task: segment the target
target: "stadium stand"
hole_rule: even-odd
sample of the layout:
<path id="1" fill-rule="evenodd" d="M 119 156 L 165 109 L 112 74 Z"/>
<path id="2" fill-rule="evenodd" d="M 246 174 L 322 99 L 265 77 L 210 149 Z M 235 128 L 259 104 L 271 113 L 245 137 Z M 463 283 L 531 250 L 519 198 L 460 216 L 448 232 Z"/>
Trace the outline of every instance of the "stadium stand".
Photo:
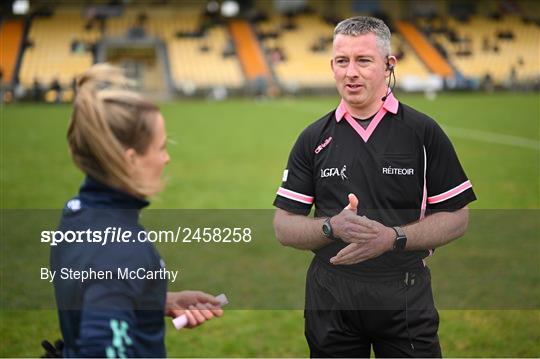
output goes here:
<path id="1" fill-rule="evenodd" d="M 231 56 L 225 57 L 223 53 L 229 45 L 230 39 L 226 29 L 220 25 L 207 30 L 206 35 L 201 38 L 181 38 L 173 39 L 168 42 L 169 56 L 171 64 L 173 77 L 175 83 L 177 87 L 181 87 L 186 84 L 191 84 L 202 87 L 221 86 L 236 88 L 243 86 L 244 82 L 242 71 L 236 56 Z"/>
<path id="2" fill-rule="evenodd" d="M 117 37 L 129 36 L 143 13 L 145 18 L 141 27 L 143 31 L 141 35 L 157 36 L 167 43 L 172 76 L 176 87 L 192 86 L 199 87 L 221 86 L 239 88 L 244 84 L 243 73 L 235 56 L 223 56 L 230 42 L 227 29 L 224 25 L 214 25 L 197 36 L 176 36 L 183 33 L 197 32 L 199 28 L 200 9 L 165 7 L 154 9 L 146 7 L 127 8 L 122 16 L 107 19 L 104 36 Z M 62 87 L 70 87 L 73 78 L 91 65 L 93 60 L 91 52 L 85 51 L 71 51 L 72 42 L 76 39 L 83 43 L 96 43 L 101 36 L 97 26 L 85 30 L 86 21 L 81 18 L 81 9 L 57 9 L 51 17 L 36 17 L 33 21 L 28 38 L 31 45 L 25 51 L 20 72 L 21 84 L 26 87 L 31 87 L 36 78 L 45 88 L 57 77 Z"/>
<path id="3" fill-rule="evenodd" d="M 407 41 L 415 50 L 416 52 L 433 73 L 443 77 L 448 77 L 453 75 L 453 71 L 451 67 L 447 62 L 423 35 L 418 31 L 414 25 L 406 21 L 399 21 L 395 24 L 398 30 Z"/>
<path id="4" fill-rule="evenodd" d="M 86 44 L 95 43 L 99 36 L 99 31 L 93 28 L 85 29 L 85 21 L 81 18 L 80 9 L 59 9 L 51 17 L 34 17 L 27 40 L 29 44 L 24 53 L 20 73 L 20 80 L 23 86 L 31 87 L 35 79 L 46 85 L 51 84 L 56 77 L 63 87 L 70 87 L 74 77 L 86 70 L 93 62 L 92 53 L 85 48 Z M 77 45 L 83 48 L 75 48 L 71 45 Z"/>
<path id="5" fill-rule="evenodd" d="M 2 70 L 2 84 L 8 84 L 12 82 L 15 69 L 16 62 L 23 36 L 23 29 L 24 25 L 22 20 L 13 19 L 0 23 L 0 57 L 1 61 L 0 66 Z"/>
<path id="6" fill-rule="evenodd" d="M 328 91 L 335 87 L 329 64 L 332 53 L 332 33 L 336 22 L 346 17 L 361 14 L 372 14 L 385 19 L 393 30 L 392 51 L 398 58 L 396 86 L 407 91 L 429 91 L 444 88 L 476 88 L 485 83 L 492 83 L 492 87 L 516 88 L 513 84 L 540 86 L 539 45 L 540 19 L 523 7 L 530 3 L 517 1 L 503 11 L 494 5 L 487 8 L 455 1 L 408 4 L 404 3 L 341 1 L 337 3 L 316 0 L 306 1 L 304 8 L 288 11 L 271 2 L 254 2 L 254 7 L 233 18 L 220 16 L 218 2 L 214 11 L 209 10 L 210 1 L 158 1 L 151 3 L 133 0 L 129 5 L 102 0 L 88 1 L 89 5 L 67 1 L 54 3 L 36 0 L 35 12 L 27 16 L 4 19 L 1 26 L 3 87 L 11 91 L 25 87 L 27 96 L 42 91 L 48 101 L 58 101 L 58 91 L 46 93 L 57 79 L 64 100 L 69 100 L 73 79 L 97 60 L 123 64 L 129 72 L 137 74 L 140 85 L 149 92 L 170 94 L 207 95 L 210 91 L 227 89 L 226 93 L 253 93 L 253 88 L 264 88 L 263 94 L 279 89 L 292 93 Z M 113 11 L 92 19 L 85 16 L 97 15 L 91 11 L 110 6 Z M 137 54 L 131 51 L 144 43 L 146 47 Z M 20 43 L 24 46 L 22 57 L 18 59 Z M 19 82 L 12 88 L 8 88 L 15 77 Z M 30 25 L 27 33 L 24 25 L 27 20 Z M 128 44 L 125 53 L 122 44 Z"/>
<path id="7" fill-rule="evenodd" d="M 244 79 L 241 68 L 236 56 L 226 56 L 226 51 L 231 45 L 231 40 L 226 27 L 222 24 L 212 24 L 211 26 L 201 23 L 202 11 L 201 7 L 179 7 L 169 6 L 157 8 L 141 7 L 128 8 L 121 17 L 107 19 L 107 36 L 119 37 L 128 35 L 130 30 L 139 22 L 142 14 L 144 19 L 141 25 L 146 35 L 158 37 L 166 43 L 168 49 L 169 61 L 174 84 L 177 88 L 192 87 L 190 86 L 200 87 L 223 86 L 231 88 L 238 88 L 244 85 Z"/>
<path id="8" fill-rule="evenodd" d="M 393 53 L 398 59 L 396 70 L 396 76 L 400 77 L 400 82 L 408 78 L 421 81 L 427 80 L 431 74 L 429 70 L 416 54 L 412 47 L 405 41 L 400 33 L 393 33 L 392 36 L 391 48 Z"/>
<path id="9" fill-rule="evenodd" d="M 418 21 L 419 27 L 426 27 L 438 29 L 442 27 L 444 31 L 431 32 L 430 37 L 433 42 L 439 44 L 445 51 L 448 58 L 465 77 L 481 81 L 489 78 L 497 85 L 511 85 L 510 82 L 521 81 L 532 81 L 539 78 L 539 50 L 540 28 L 535 22 L 525 22 L 518 16 L 505 16 L 499 19 L 495 19 L 481 16 L 471 16 L 468 21 L 459 21 L 451 16 L 445 19 L 437 18 L 433 20 L 422 19 Z"/>
<path id="10" fill-rule="evenodd" d="M 326 21 L 316 14 L 304 14 L 296 17 L 290 17 L 275 15 L 267 20 L 257 24 L 256 29 L 266 50 L 269 60 L 272 64 L 276 75 L 282 85 L 287 88 L 310 87 L 333 87 L 334 83 L 329 62 L 332 56 L 332 36 L 334 25 Z M 412 79 L 425 80 L 431 73 L 410 46 L 399 33 L 393 33 L 392 50 L 394 54 L 400 54 L 396 72 L 407 76 Z"/>
<path id="11" fill-rule="evenodd" d="M 326 40 L 317 51 L 312 51 L 311 47 L 321 39 L 327 39 L 332 34 L 333 26 L 326 23 L 319 16 L 306 14 L 290 18 L 279 15 L 273 15 L 266 20 L 257 24 L 257 31 L 262 37 L 262 43 L 271 62 L 276 76 L 280 84 L 286 88 L 311 87 L 328 87 L 333 86 L 333 79 L 329 67 L 329 60 L 331 56 L 331 48 Z M 272 52 L 279 48 L 283 55 L 281 59 L 273 57 Z M 276 36 L 263 36 L 266 34 L 276 34 Z"/>
<path id="12" fill-rule="evenodd" d="M 243 20 L 233 20 L 230 25 L 230 31 L 236 45 L 238 57 L 242 64 L 246 77 L 251 80 L 255 80 L 260 77 L 269 77 L 269 72 L 266 61 L 261 51 L 260 46 L 248 22 Z"/>

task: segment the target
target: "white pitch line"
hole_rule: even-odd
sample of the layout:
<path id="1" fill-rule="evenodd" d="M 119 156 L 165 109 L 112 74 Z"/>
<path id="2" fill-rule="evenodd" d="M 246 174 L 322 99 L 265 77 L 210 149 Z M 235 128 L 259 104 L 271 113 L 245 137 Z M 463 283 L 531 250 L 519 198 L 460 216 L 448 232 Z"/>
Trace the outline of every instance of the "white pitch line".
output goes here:
<path id="1" fill-rule="evenodd" d="M 441 124 L 446 133 L 457 137 L 490 143 L 493 143 L 518 147 L 540 151 L 540 141 L 525 138 L 521 137 L 496 133 L 485 131 L 463 128 L 447 126 Z"/>

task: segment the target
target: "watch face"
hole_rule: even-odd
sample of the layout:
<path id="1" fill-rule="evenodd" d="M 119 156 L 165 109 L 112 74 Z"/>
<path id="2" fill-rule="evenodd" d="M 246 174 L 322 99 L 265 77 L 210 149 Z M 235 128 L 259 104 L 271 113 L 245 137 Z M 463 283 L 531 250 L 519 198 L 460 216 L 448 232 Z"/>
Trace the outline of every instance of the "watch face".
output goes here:
<path id="1" fill-rule="evenodd" d="M 393 249 L 395 251 L 402 251 L 406 248 L 407 238 L 402 228 L 397 226 L 396 227 L 392 227 L 394 230 L 396 234 L 396 239 L 394 240 Z"/>
<path id="2" fill-rule="evenodd" d="M 330 226 L 326 223 L 324 223 L 322 229 L 323 229 L 323 233 L 327 236 L 330 236 L 331 234 L 331 230 Z"/>
<path id="3" fill-rule="evenodd" d="M 405 247 L 406 246 L 407 238 L 403 236 L 404 237 L 401 236 L 397 237 L 394 243 L 394 250 L 402 251 Z"/>

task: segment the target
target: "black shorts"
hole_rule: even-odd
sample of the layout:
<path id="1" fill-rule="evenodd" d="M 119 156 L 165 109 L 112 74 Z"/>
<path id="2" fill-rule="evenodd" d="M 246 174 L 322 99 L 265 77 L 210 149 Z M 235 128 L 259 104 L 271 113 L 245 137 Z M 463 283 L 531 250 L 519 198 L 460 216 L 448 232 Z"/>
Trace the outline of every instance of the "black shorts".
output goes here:
<path id="1" fill-rule="evenodd" d="M 438 336 L 439 317 L 434 305 L 430 280 L 430 274 L 427 268 L 383 278 L 362 278 L 342 273 L 315 258 L 308 269 L 306 284 L 305 333 L 310 350 L 310 357 L 370 357 L 372 344 L 376 357 L 442 357 Z"/>

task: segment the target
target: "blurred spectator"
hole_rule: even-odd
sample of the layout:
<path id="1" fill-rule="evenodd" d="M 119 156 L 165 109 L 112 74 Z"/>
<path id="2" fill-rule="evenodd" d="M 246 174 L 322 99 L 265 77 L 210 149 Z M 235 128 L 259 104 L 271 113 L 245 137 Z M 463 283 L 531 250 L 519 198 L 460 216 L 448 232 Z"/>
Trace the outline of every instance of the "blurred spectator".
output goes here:
<path id="1" fill-rule="evenodd" d="M 91 19 L 85 23 L 84 28 L 86 32 L 87 30 L 87 32 L 92 30 L 94 26 L 94 19 Z"/>
<path id="2" fill-rule="evenodd" d="M 216 101 L 221 101 L 226 100 L 228 96 L 228 92 L 225 86 L 213 86 L 208 96 L 209 99 Z"/>
<path id="3" fill-rule="evenodd" d="M 515 91 L 517 89 L 518 81 L 517 71 L 515 66 L 512 66 L 509 73 L 508 77 L 507 82 L 508 87 L 513 91 Z"/>
<path id="4" fill-rule="evenodd" d="M 271 49 L 270 50 L 270 58 L 273 64 L 281 63 L 282 62 L 286 61 L 286 57 L 281 47 L 277 46 Z"/>
<path id="5" fill-rule="evenodd" d="M 96 61 L 97 63 L 97 43 L 87 43 L 86 47 L 87 46 L 86 50 L 90 52 L 91 52 L 94 64 Z"/>
<path id="6" fill-rule="evenodd" d="M 448 32 L 448 27 L 447 18 L 443 17 L 438 17 L 433 19 L 437 19 L 441 22 L 439 24 L 435 29 L 434 27 L 433 32 L 444 34 Z"/>
<path id="7" fill-rule="evenodd" d="M 251 8 L 245 11 L 245 15 L 244 15 L 246 19 L 255 24 L 265 21 L 269 19 L 267 13 L 254 7 L 251 7 Z"/>
<path id="8" fill-rule="evenodd" d="M 324 16 L 323 14 L 323 19 L 325 22 L 333 27 L 334 27 L 342 20 L 341 17 L 338 16 L 325 14 Z"/>
<path id="9" fill-rule="evenodd" d="M 512 40 L 514 39 L 514 35 L 512 31 L 508 30 L 500 30 L 502 31 L 497 31 L 497 37 L 498 39 L 507 40 Z"/>
<path id="10" fill-rule="evenodd" d="M 445 48 L 439 42 L 435 41 L 434 40 L 433 45 L 442 56 L 446 59 L 448 59 L 448 54 Z"/>
<path id="11" fill-rule="evenodd" d="M 70 47 L 71 48 L 71 52 L 74 53 L 80 54 L 85 52 L 86 51 L 84 43 L 75 38 L 72 39 Z"/>
<path id="12" fill-rule="evenodd" d="M 521 13 L 521 9 L 519 3 L 515 1 L 503 0 L 497 2 L 498 11 L 499 13 L 508 14 L 514 14 Z"/>
<path id="13" fill-rule="evenodd" d="M 295 15 L 291 13 L 286 15 L 286 21 L 283 23 L 282 28 L 284 30 L 293 30 L 297 29 L 297 26 L 294 20 L 295 16 Z"/>
<path id="14" fill-rule="evenodd" d="M 60 103 L 61 102 L 62 88 L 58 79 L 58 78 L 55 77 L 52 82 L 49 89 L 55 92 L 55 101 L 56 103 Z"/>
<path id="15" fill-rule="evenodd" d="M 258 98 L 264 98 L 267 96 L 268 88 L 268 81 L 266 77 L 264 76 L 259 76 L 254 80 L 254 84 L 255 96 Z"/>
<path id="16" fill-rule="evenodd" d="M 147 15 L 142 12 L 138 15 L 137 19 L 136 24 L 133 26 L 128 30 L 128 37 L 132 39 L 138 39 L 146 37 L 145 25 L 147 20 Z"/>
<path id="17" fill-rule="evenodd" d="M 320 36 L 316 41 L 316 42 L 311 45 L 310 49 L 314 52 L 325 52 L 327 49 L 332 43 L 332 38 L 329 38 L 324 36 Z"/>
<path id="18" fill-rule="evenodd" d="M 77 79 L 78 78 L 74 77 L 72 79 L 71 85 L 71 89 L 74 95 L 75 95 L 77 86 Z"/>
<path id="19" fill-rule="evenodd" d="M 27 50 L 29 48 L 33 48 L 35 45 L 34 41 L 31 39 L 29 38 L 25 41 L 24 46 Z"/>
<path id="20" fill-rule="evenodd" d="M 2 97 L 0 99 L 0 103 L 11 103 L 13 100 L 13 92 L 9 90 L 4 91 L 4 90 L 0 88 L 0 92 Z"/>
<path id="21" fill-rule="evenodd" d="M 206 43 L 203 43 L 199 48 L 200 52 L 206 53 L 210 51 L 211 50 L 210 46 Z"/>
<path id="22" fill-rule="evenodd" d="M 468 37 L 463 37 L 465 38 L 460 38 L 458 44 L 458 50 L 456 54 L 459 56 L 471 56 L 472 54 L 472 40 Z"/>
<path id="23" fill-rule="evenodd" d="M 481 88 L 485 90 L 487 92 L 492 93 L 494 90 L 494 82 L 492 77 L 490 73 L 486 73 L 484 76 L 484 77 L 481 82 Z"/>
<path id="24" fill-rule="evenodd" d="M 490 50 L 490 44 L 488 36 L 484 36 L 482 42 L 482 48 L 483 52 L 489 52 Z"/>
<path id="25" fill-rule="evenodd" d="M 447 33 L 447 37 L 450 42 L 455 43 L 459 42 L 460 40 L 455 31 L 450 29 Z"/>
<path id="26" fill-rule="evenodd" d="M 493 11 L 495 12 L 492 12 L 489 16 L 492 20 L 499 21 L 501 20 L 502 16 L 498 11 Z"/>
<path id="27" fill-rule="evenodd" d="M 41 102 L 43 98 L 43 88 L 41 84 L 37 78 L 34 78 L 32 88 L 32 96 L 34 101 L 37 102 Z"/>
<path id="28" fill-rule="evenodd" d="M 222 52 L 222 57 L 226 58 L 234 56 L 236 53 L 234 42 L 233 43 L 232 39 L 228 39 L 228 40 L 225 47 Z"/>
<path id="29" fill-rule="evenodd" d="M 145 26 L 146 23 L 148 18 L 147 14 L 143 12 L 142 12 L 138 14 L 137 20 L 137 24 L 140 26 Z"/>
<path id="30" fill-rule="evenodd" d="M 128 38 L 135 39 L 140 39 L 145 37 L 146 35 L 145 30 L 143 27 L 136 25 L 135 25 L 128 30 L 128 35 L 127 33 Z"/>

